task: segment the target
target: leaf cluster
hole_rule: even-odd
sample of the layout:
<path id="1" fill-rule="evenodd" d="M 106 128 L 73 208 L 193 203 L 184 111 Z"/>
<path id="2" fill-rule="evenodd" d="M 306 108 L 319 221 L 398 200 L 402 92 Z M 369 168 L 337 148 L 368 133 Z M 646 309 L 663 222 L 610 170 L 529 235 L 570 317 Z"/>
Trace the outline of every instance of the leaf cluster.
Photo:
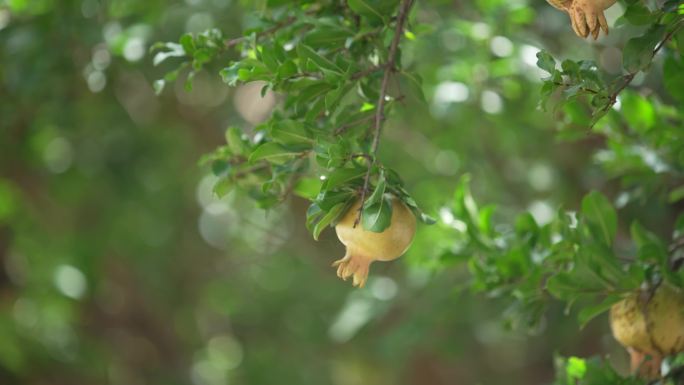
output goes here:
<path id="1" fill-rule="evenodd" d="M 386 71 L 391 71 L 395 82 L 405 79 L 414 85 L 413 89 L 421 100 L 420 78 L 402 68 L 400 54 L 390 59 L 387 42 L 398 33 L 412 34 L 404 30 L 398 31 L 395 12 L 399 2 L 394 0 L 376 1 L 320 2 L 298 2 L 294 4 L 273 4 L 254 27 L 247 28 L 243 37 L 224 41 L 219 31 L 211 31 L 195 36 L 188 34 L 181 37 L 179 43 L 164 43 L 156 45 L 155 65 L 168 58 L 181 57 L 186 60 L 157 83 L 158 91 L 166 81 L 175 80 L 179 71 L 190 68 L 189 80 L 209 62 L 228 62 L 219 72 L 222 80 L 231 87 L 257 81 L 261 86 L 261 95 L 274 92 L 279 102 L 271 118 L 248 132 L 235 126 L 226 131 L 226 144 L 205 157 L 202 163 L 209 164 L 218 179 L 214 191 L 221 197 L 235 187 L 243 188 L 265 209 L 284 201 L 291 192 L 313 202 L 307 213 L 307 225 L 316 239 L 324 228 L 335 223 L 359 196 L 365 197 L 360 223 L 367 230 L 381 232 L 389 226 L 391 219 L 391 196 L 401 198 L 424 222 L 430 222 L 404 187 L 398 173 L 380 164 L 371 148 L 371 131 L 384 121 L 385 114 L 406 96 L 398 87 L 380 96 L 381 82 Z M 227 59 L 227 51 L 236 48 L 239 58 Z M 379 97 L 384 99 L 383 111 L 377 111 Z"/>
<path id="2" fill-rule="evenodd" d="M 485 292 L 488 296 L 509 298 L 512 302 L 506 313 L 510 326 L 521 326 L 533 330 L 538 327 L 550 300 L 554 299 L 565 302 L 567 312 L 576 304 L 580 309 L 577 318 L 582 326 L 628 294 L 649 283 L 654 284 L 664 279 L 674 285 L 684 287 L 684 272 L 672 270 L 670 257 L 665 243 L 637 222 L 632 223 L 631 232 L 636 251 L 635 255 L 620 255 L 613 249 L 618 229 L 617 213 L 609 200 L 602 193 L 592 192 L 585 196 L 578 211 L 560 209 L 549 223 L 539 224 L 530 213 L 520 214 L 512 224 L 495 223 L 497 209 L 493 206 L 478 207 L 469 189 L 469 181 L 467 177 L 459 183 L 451 209 L 450 220 L 446 223 L 457 235 L 454 247 L 442 256 L 445 262 L 466 262 L 473 279 L 469 286 L 476 292 Z M 684 217 L 680 217 L 680 227 L 684 222 Z"/>

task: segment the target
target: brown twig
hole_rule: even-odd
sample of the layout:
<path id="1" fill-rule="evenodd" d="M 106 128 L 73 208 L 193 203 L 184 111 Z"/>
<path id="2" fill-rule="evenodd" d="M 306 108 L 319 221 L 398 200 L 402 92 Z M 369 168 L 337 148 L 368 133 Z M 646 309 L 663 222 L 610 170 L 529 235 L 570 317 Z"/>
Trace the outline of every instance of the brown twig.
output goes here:
<path id="1" fill-rule="evenodd" d="M 395 32 L 391 43 L 389 49 L 387 61 L 384 65 L 384 73 L 378 100 L 374 117 L 374 128 L 370 154 L 372 158 L 368 165 L 368 169 L 365 175 L 363 189 L 361 193 L 361 204 L 358 210 L 358 215 L 354 223 L 354 228 L 361 222 L 362 211 L 367 193 L 372 169 L 376 162 L 376 158 L 383 122 L 385 118 L 384 111 L 391 74 L 396 71 L 396 64 L 398 48 L 404 30 L 404 26 L 411 8 L 413 4 L 413 0 L 402 0 L 400 5 L 396 23 Z"/>

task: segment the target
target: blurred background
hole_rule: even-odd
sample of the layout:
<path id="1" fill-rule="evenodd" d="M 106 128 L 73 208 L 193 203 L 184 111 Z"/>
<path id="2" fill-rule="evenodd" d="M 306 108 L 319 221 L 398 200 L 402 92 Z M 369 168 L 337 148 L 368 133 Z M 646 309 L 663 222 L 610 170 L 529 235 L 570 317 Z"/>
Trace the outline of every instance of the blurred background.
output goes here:
<path id="1" fill-rule="evenodd" d="M 200 157 L 222 143 L 225 127 L 236 124 L 248 132 L 269 114 L 277 98 L 259 96 L 259 84 L 228 88 L 216 74 L 231 58 L 196 76 L 192 91 L 184 90 L 182 79 L 156 96 L 151 85 L 173 67 L 153 66 L 149 48 L 156 41 L 176 41 L 181 34 L 215 28 L 236 37 L 261 2 L 226 0 L 0 0 L 0 384 L 52 385 L 255 384 L 551 384 L 554 353 L 577 355 L 607 354 L 623 369 L 626 357 L 609 335 L 605 317 L 582 329 L 560 308 L 553 308 L 539 329 L 507 328 L 505 305 L 463 292 L 468 277 L 465 267 L 443 264 L 438 255 L 449 246 L 449 226 L 421 226 L 412 249 L 399 261 L 373 265 L 367 288 L 355 289 L 338 279 L 329 264 L 345 252 L 330 229 L 315 242 L 303 226 L 307 202 L 295 198 L 268 213 L 256 208 L 247 197 L 232 193 L 220 200 L 211 195 L 212 175 L 197 165 Z M 454 219 L 440 207 L 448 205 L 459 176 L 470 172 L 477 200 L 500 205 L 504 221 L 527 209 L 542 223 L 549 220 L 561 203 L 575 207 L 586 190 L 611 188 L 590 155 L 603 143 L 597 138 L 564 143 L 557 140 L 558 114 L 537 109 L 541 73 L 535 66 L 537 52 L 543 47 L 559 57 L 594 59 L 608 73 L 620 73 L 620 48 L 631 32 L 625 27 L 592 43 L 574 37 L 567 16 L 542 1 L 515 0 L 439 1 L 420 1 L 415 11 L 417 39 L 405 45 L 403 62 L 423 75 L 428 104 L 408 102 L 388 123 L 381 148 L 382 161 L 400 172 L 420 204 L 445 224 Z M 658 223 L 664 213 L 657 208 L 642 211 L 646 224 Z M 623 11 L 618 3 L 606 13 L 611 26 Z M 649 84 L 650 78 L 639 75 L 634 84 Z"/>

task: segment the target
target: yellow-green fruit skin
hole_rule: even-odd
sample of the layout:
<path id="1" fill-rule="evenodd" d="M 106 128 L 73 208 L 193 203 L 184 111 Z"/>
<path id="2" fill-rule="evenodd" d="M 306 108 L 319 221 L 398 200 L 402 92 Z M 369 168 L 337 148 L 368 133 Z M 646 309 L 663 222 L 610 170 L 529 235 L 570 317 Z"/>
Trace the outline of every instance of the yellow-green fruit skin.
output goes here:
<path id="1" fill-rule="evenodd" d="M 646 292 L 637 292 L 612 306 L 610 313 L 612 331 L 614 336 L 622 345 L 653 356 L 665 356 L 684 351 L 684 292 L 667 284 L 662 283 L 650 298 Z"/>
<path id="2" fill-rule="evenodd" d="M 630 347 L 636 349 L 641 352 L 653 354 L 653 350 L 647 330 L 645 317 L 642 311 L 640 292 L 633 294 L 612 306 L 610 312 L 610 322 L 613 335 L 620 344 L 626 347 Z"/>
<path id="3" fill-rule="evenodd" d="M 648 307 L 649 311 L 649 318 L 653 325 L 651 329 L 653 340 L 657 348 L 665 355 L 671 355 L 680 352 L 684 350 L 684 292 L 668 285 L 661 285 L 649 303 Z"/>
<path id="4" fill-rule="evenodd" d="M 361 200 L 356 201 L 335 227 L 338 238 L 348 249 L 348 254 L 361 255 L 371 260 L 388 261 L 398 258 L 407 250 L 410 245 L 416 230 L 416 217 L 400 199 L 392 198 L 392 217 L 390 226 L 380 233 L 365 230 L 361 224 L 353 226 L 358 216 L 358 210 L 361 205 Z"/>

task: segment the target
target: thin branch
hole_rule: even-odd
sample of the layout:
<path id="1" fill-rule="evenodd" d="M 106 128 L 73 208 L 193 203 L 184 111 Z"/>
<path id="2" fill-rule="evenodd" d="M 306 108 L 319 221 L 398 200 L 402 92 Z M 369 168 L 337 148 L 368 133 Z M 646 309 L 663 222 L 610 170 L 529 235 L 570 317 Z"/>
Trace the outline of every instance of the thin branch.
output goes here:
<path id="1" fill-rule="evenodd" d="M 340 135 L 346 131 L 348 129 L 359 124 L 366 122 L 373 119 L 375 117 L 372 115 L 370 115 L 363 118 L 342 125 L 336 128 L 333 132 L 334 135 Z"/>
<path id="2" fill-rule="evenodd" d="M 372 66 L 363 70 L 357 72 L 351 75 L 350 78 L 352 80 L 358 80 L 367 76 L 371 74 L 379 71 L 385 68 L 385 65 L 379 65 L 377 66 Z M 304 72 L 300 73 L 294 74 L 282 80 L 291 80 L 300 78 L 307 77 L 318 79 L 323 79 L 323 75 L 321 73 L 313 72 Z"/>
<path id="3" fill-rule="evenodd" d="M 397 18 L 394 36 L 389 48 L 388 57 L 384 67 L 384 73 L 378 100 L 374 117 L 374 124 L 373 139 L 370 153 L 372 160 L 368 165 L 368 169 L 365 175 L 363 189 L 361 193 L 361 204 L 358 210 L 358 215 L 353 226 L 355 227 L 360 223 L 361 219 L 363 206 L 368 190 L 372 169 L 376 162 L 376 158 L 382 129 L 383 122 L 385 118 L 384 111 L 391 74 L 396 71 L 396 64 L 398 48 L 404 30 L 404 26 L 411 8 L 413 4 L 413 0 L 402 0 Z"/>
<path id="4" fill-rule="evenodd" d="M 376 72 L 387 68 L 387 63 L 386 63 L 382 65 L 372 66 L 364 70 L 355 73 L 349 78 L 352 80 L 358 80 Z"/>
<path id="5" fill-rule="evenodd" d="M 248 175 L 258 171 L 261 171 L 270 168 L 270 166 L 268 163 L 264 163 L 236 172 L 233 176 L 232 174 L 232 178 L 236 179 L 241 178 Z"/>
<path id="6" fill-rule="evenodd" d="M 629 73 L 623 77 L 623 82 L 609 97 L 609 103 L 604 107 L 604 111 L 609 109 L 616 103 L 618 95 L 632 82 L 635 77 L 641 70 L 637 70 Z M 684 24 L 684 18 L 676 23 L 675 27 L 669 32 L 663 38 L 654 49 L 651 55 L 651 61 L 655 56 L 665 45 L 679 30 Z"/>
<path id="7" fill-rule="evenodd" d="M 272 27 L 263 31 L 257 33 L 256 36 L 257 39 L 274 34 L 281 29 L 285 28 L 295 23 L 299 18 L 296 16 L 292 16 L 279 22 Z M 249 38 L 249 36 L 243 36 L 227 40 L 224 44 L 224 48 L 228 49 L 233 47 L 243 42 Z M 306 11 L 306 15 L 315 15 L 319 10 L 320 12 L 320 7 L 313 7 Z"/>
<path id="8" fill-rule="evenodd" d="M 593 94 L 598 94 L 599 92 L 590 88 L 580 87 L 579 90 L 585 92 Z M 573 85 L 560 82 L 554 82 L 555 85 L 560 86 L 567 88 L 569 88 L 573 86 Z"/>
<path id="9" fill-rule="evenodd" d="M 668 250 L 671 254 L 682 248 L 684 248 L 684 235 L 680 235 L 680 236 L 674 239 L 671 244 Z"/>
<path id="10" fill-rule="evenodd" d="M 292 16 L 278 23 L 272 27 L 256 34 L 257 39 L 263 37 L 268 36 L 275 33 L 281 29 L 289 26 L 293 24 L 297 21 L 297 17 Z M 223 46 L 227 49 L 231 48 L 243 42 L 249 38 L 249 36 L 243 36 L 227 40 Z"/>

